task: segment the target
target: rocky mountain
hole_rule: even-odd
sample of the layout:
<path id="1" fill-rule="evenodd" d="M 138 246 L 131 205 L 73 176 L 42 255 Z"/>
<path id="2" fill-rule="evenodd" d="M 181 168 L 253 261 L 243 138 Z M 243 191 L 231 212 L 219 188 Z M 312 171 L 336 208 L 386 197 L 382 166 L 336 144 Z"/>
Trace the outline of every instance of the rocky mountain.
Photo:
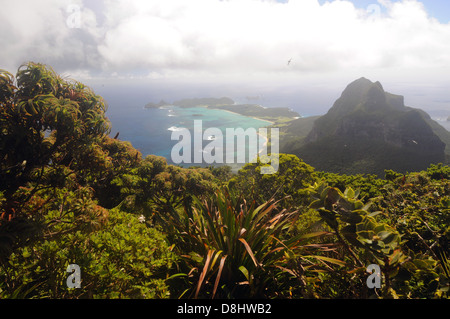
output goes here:
<path id="1" fill-rule="evenodd" d="M 349 84 L 342 94 L 326 114 L 309 123 L 311 130 L 304 136 L 295 136 L 293 132 L 299 129 L 293 123 L 285 129 L 285 140 L 281 142 L 282 152 L 293 153 L 319 170 L 350 174 L 361 173 L 368 173 L 384 176 L 384 169 L 392 169 L 400 172 L 415 171 L 425 169 L 432 163 L 446 162 L 446 149 L 449 150 L 450 133 L 435 122 L 424 111 L 405 106 L 403 96 L 393 94 L 385 92 L 380 82 L 372 82 L 365 78 L 361 78 Z"/>

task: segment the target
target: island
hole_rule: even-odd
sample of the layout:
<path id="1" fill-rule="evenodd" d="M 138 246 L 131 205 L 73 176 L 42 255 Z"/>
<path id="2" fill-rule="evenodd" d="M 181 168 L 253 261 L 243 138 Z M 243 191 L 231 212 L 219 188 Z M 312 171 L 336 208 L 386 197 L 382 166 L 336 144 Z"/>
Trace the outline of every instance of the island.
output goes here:
<path id="1" fill-rule="evenodd" d="M 272 122 L 277 125 L 291 121 L 300 118 L 300 114 L 287 107 L 264 107 L 258 104 L 237 104 L 233 105 L 218 106 L 213 108 L 220 109 L 239 114 L 246 116 L 260 119 L 265 120 Z"/>
<path id="2" fill-rule="evenodd" d="M 232 105 L 235 103 L 231 98 L 225 97 L 221 97 L 223 98 L 196 98 L 182 99 L 174 102 L 173 105 L 180 107 L 186 108 L 195 107 L 216 107 L 223 106 Z"/>
<path id="3" fill-rule="evenodd" d="M 150 102 L 145 105 L 144 108 L 158 108 L 168 106 L 172 106 L 171 104 L 166 102 L 163 100 L 159 101 L 161 102 L 156 103 Z"/>
<path id="4" fill-rule="evenodd" d="M 161 100 L 159 103 L 148 103 L 144 108 L 157 108 L 165 106 L 174 106 L 184 108 L 201 107 L 205 107 L 214 109 L 218 109 L 239 114 L 245 116 L 251 117 L 271 122 L 277 125 L 281 125 L 297 119 L 301 118 L 300 114 L 287 107 L 265 107 L 258 104 L 238 104 L 232 99 L 228 97 L 223 97 L 219 98 L 188 98 L 175 101 L 171 104 Z M 196 116 L 200 116 L 197 113 Z"/>

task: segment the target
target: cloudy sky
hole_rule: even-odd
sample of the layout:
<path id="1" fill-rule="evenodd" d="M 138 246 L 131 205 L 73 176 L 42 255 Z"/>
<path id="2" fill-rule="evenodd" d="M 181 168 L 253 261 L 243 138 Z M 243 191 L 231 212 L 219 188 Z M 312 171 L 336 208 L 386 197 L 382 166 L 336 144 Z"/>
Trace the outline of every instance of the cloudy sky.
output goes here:
<path id="1" fill-rule="evenodd" d="M 362 76 L 382 83 L 386 90 L 406 96 L 406 101 L 416 107 L 450 109 L 450 0 L 351 0 L 159 0 L 21 0 L 11 1 L 1 0 L 0 23 L 0 67 L 15 73 L 19 65 L 27 61 L 41 62 L 51 65 L 56 71 L 96 87 L 108 83 L 130 83 L 137 81 L 148 83 L 215 85 L 230 88 L 249 87 L 247 95 L 256 95 L 270 88 L 288 94 L 294 91 L 312 95 L 327 91 L 332 100 L 351 81 Z"/>

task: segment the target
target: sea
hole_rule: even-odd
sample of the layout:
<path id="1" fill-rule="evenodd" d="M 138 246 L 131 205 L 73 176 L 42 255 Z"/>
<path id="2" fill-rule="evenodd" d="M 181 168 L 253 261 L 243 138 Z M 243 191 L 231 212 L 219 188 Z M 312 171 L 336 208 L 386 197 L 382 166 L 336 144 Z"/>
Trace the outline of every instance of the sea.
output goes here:
<path id="1" fill-rule="evenodd" d="M 449 131 L 450 131 L 450 121 L 445 117 L 439 116 L 441 117 L 437 116 L 436 117 L 432 116 L 433 121 L 434 120 Z M 450 111 L 449 112 L 450 114 Z"/>
<path id="2" fill-rule="evenodd" d="M 111 122 L 111 131 L 110 136 L 114 136 L 119 132 L 119 140 L 130 141 L 134 147 L 140 151 L 144 157 L 148 155 L 164 156 L 170 164 L 174 164 L 171 158 L 172 149 L 180 141 L 172 139 L 172 134 L 186 127 L 194 137 L 194 120 L 201 120 L 203 130 L 210 128 L 220 128 L 225 138 L 226 128 L 243 129 L 253 128 L 257 130 L 262 127 L 266 127 L 272 123 L 266 121 L 221 110 L 203 107 L 187 108 L 182 108 L 175 106 L 165 106 L 158 108 L 144 108 L 146 104 L 150 102 L 156 103 L 160 100 L 160 96 L 153 96 L 141 87 L 134 90 L 107 90 L 100 86 L 95 89 L 106 101 L 108 105 L 107 116 Z M 293 107 L 293 109 L 303 116 L 325 114 L 328 101 L 322 102 L 321 110 L 317 110 L 313 103 L 308 103 L 304 100 L 301 107 Z M 430 112 L 431 117 L 450 132 L 450 123 L 447 119 L 449 113 L 446 111 Z M 182 166 L 209 166 L 210 164 L 203 162 L 199 163 L 174 163 Z M 173 100 L 187 97 L 182 95 L 176 96 L 176 91 L 166 92 Z M 272 107 L 279 100 L 274 96 L 274 100 L 262 106 Z M 242 162 L 231 165 L 234 170 L 243 166 Z M 250 152 L 254 146 L 246 142 L 246 151 Z M 258 139 L 258 152 L 263 143 Z M 210 141 L 205 140 L 202 146 L 208 145 Z M 228 151 L 225 146 L 223 152 Z M 199 151 L 204 153 L 204 148 Z"/>
<path id="3" fill-rule="evenodd" d="M 259 128 L 266 127 L 272 124 L 271 122 L 222 110 L 203 107 L 184 108 L 170 105 L 162 106 L 158 108 L 147 108 L 143 106 L 149 102 L 140 100 L 122 101 L 116 99 L 108 102 L 108 109 L 106 114 L 110 121 L 112 129 L 110 135 L 112 137 L 119 133 L 118 139 L 125 141 L 130 141 L 134 148 L 138 149 L 144 157 L 148 155 L 164 156 L 169 164 L 176 164 L 184 167 L 195 166 L 216 166 L 227 164 L 233 168 L 238 169 L 251 160 L 248 155 L 261 150 L 267 140 L 263 137 L 258 135 L 257 139 L 258 143 L 250 143 L 249 138 L 245 140 L 246 161 L 238 163 L 238 151 L 236 138 L 236 148 L 227 147 L 226 138 L 226 130 L 230 128 L 246 130 L 253 127 L 257 133 Z M 223 142 L 223 149 L 216 147 L 214 152 L 223 152 L 223 163 L 194 162 L 194 154 L 192 154 L 191 161 L 173 163 L 172 158 L 172 149 L 183 139 L 176 133 L 185 129 L 189 130 L 193 147 L 194 135 L 200 136 L 203 143 L 201 148 L 195 150 L 191 146 L 191 152 L 207 152 L 207 147 L 212 141 L 220 136 L 204 136 L 203 132 L 210 128 L 218 128 L 222 132 Z M 226 163 L 226 152 L 231 152 L 235 161 Z M 200 122 L 202 131 L 198 131 Z"/>

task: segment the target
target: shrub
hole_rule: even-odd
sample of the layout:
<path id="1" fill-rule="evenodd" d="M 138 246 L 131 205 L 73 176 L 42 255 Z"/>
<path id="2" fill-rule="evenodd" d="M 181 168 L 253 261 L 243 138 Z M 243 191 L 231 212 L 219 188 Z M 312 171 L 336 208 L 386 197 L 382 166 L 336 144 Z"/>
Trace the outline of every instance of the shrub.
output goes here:
<path id="1" fill-rule="evenodd" d="M 204 297 L 239 298 L 272 297 L 283 294 L 292 289 L 300 294 L 307 294 L 305 269 L 312 269 L 317 265 L 313 261 L 319 259 L 323 262 L 340 262 L 331 258 L 310 254 L 322 246 L 307 247 L 306 243 L 309 239 L 324 235 L 326 232 L 320 232 L 295 236 L 286 236 L 294 226 L 298 213 L 278 208 L 276 203 L 272 200 L 257 206 L 255 201 L 248 202 L 241 196 L 237 196 L 234 192 L 225 188 L 217 191 L 214 199 L 206 201 L 195 200 L 193 207 L 186 208 L 184 217 L 175 228 L 179 231 L 178 241 L 175 243 L 186 264 L 189 275 L 185 274 L 188 284 L 186 295 L 193 297 Z"/>
<path id="2" fill-rule="evenodd" d="M 175 256 L 170 250 L 163 235 L 155 229 L 149 227 L 141 220 L 137 216 L 119 211 L 111 211 L 107 225 L 90 236 L 81 231 L 72 232 L 53 239 L 40 241 L 16 250 L 10 257 L 8 261 L 0 270 L 0 297 L 7 298 L 166 298 L 170 296 L 168 287 L 165 281 L 170 268 L 175 260 Z M 66 271 L 68 264 L 78 264 L 81 269 L 81 289 L 67 288 L 66 280 L 69 275 Z"/>

